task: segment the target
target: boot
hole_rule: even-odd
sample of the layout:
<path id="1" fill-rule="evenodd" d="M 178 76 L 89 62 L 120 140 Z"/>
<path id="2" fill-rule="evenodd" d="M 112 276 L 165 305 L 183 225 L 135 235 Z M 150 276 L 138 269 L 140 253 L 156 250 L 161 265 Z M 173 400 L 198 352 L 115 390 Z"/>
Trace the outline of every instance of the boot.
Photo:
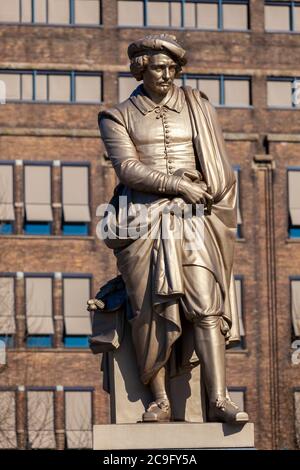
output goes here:
<path id="1" fill-rule="evenodd" d="M 208 414 L 209 422 L 220 422 L 235 423 L 239 424 L 245 423 L 249 421 L 249 418 L 247 413 L 240 410 L 238 406 L 232 401 L 228 398 L 219 396 L 214 403 L 210 403 Z"/>
<path id="2" fill-rule="evenodd" d="M 146 411 L 146 412 L 143 413 L 142 417 L 142 421 L 145 422 L 166 422 L 170 421 L 171 415 L 171 410 L 169 401 L 165 399 L 159 399 L 154 402 L 151 402 L 148 407 Z"/>
<path id="3" fill-rule="evenodd" d="M 241 411 L 235 403 L 230 400 L 226 395 L 225 360 L 225 339 L 220 328 L 220 317 L 214 316 L 207 316 L 197 325 L 195 325 L 195 349 L 203 369 L 203 374 L 206 390 L 208 397 L 208 418 L 210 422 L 222 422 L 239 423 L 246 422 L 249 420 L 247 413 Z"/>
<path id="4" fill-rule="evenodd" d="M 143 413 L 142 418 L 142 422 L 165 422 L 170 421 L 171 415 L 171 409 L 166 390 L 166 372 L 165 367 L 162 367 L 152 379 L 150 383 L 150 387 L 155 401 L 151 402 L 148 406 L 147 410 Z"/>

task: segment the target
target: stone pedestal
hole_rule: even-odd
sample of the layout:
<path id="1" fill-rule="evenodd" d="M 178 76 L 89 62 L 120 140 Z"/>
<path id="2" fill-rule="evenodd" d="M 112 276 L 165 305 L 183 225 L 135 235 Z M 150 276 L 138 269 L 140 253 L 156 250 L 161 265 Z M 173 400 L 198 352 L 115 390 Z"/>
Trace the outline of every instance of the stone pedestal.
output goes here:
<path id="1" fill-rule="evenodd" d="M 119 450 L 158 449 L 240 449 L 254 448 L 254 425 L 250 423 L 243 425 L 233 425 L 218 423 L 180 423 L 173 422 L 169 423 L 111 424 L 113 425 L 94 425 L 94 450 Z"/>

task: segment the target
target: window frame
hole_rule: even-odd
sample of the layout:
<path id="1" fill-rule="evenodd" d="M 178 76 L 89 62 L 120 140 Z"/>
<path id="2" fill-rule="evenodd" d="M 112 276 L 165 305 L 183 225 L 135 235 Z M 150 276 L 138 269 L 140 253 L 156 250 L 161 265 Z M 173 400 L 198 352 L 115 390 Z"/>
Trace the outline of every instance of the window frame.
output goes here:
<path id="1" fill-rule="evenodd" d="M 55 443 L 56 444 L 55 449 L 48 449 L 51 450 L 57 450 L 56 426 L 56 418 L 55 420 L 57 408 L 56 407 L 56 399 L 55 395 L 56 391 L 56 387 L 52 386 L 26 386 L 25 391 L 25 422 L 26 444 L 26 450 L 48 450 L 46 449 L 33 448 L 29 447 L 29 432 L 28 409 L 28 392 L 51 392 L 53 393 L 52 397 L 53 401 L 53 431 L 54 435 Z"/>
<path id="2" fill-rule="evenodd" d="M 287 212 L 286 210 L 287 218 L 287 229 L 288 239 L 290 239 L 295 240 L 300 242 L 300 226 L 293 226 L 292 227 L 291 221 L 290 212 L 289 191 L 289 171 L 296 172 L 294 171 L 300 172 L 300 166 L 288 166 L 286 169 L 286 178 L 287 198 Z M 296 227 L 296 230 L 299 230 L 299 235 L 293 236 L 291 236 L 291 230 L 295 227 Z"/>
<path id="3" fill-rule="evenodd" d="M 16 75 L 22 76 L 23 75 L 28 75 L 32 77 L 32 99 L 22 99 L 23 94 L 22 79 L 20 79 L 20 99 L 10 99 L 6 100 L 6 103 L 22 103 L 52 105 L 98 105 L 103 104 L 104 98 L 104 87 L 103 72 L 67 70 L 49 70 L 37 69 L 33 70 L 17 69 L 0 69 L 0 80 L 1 78 L 1 74 Z M 100 81 L 100 101 L 76 101 L 75 88 L 75 81 L 77 76 L 92 77 L 99 77 Z M 54 76 L 68 76 L 70 79 L 70 99 L 67 101 L 59 101 L 49 100 L 49 76 Z M 40 100 L 36 99 L 36 76 L 46 75 L 47 79 L 46 90 L 47 96 L 47 100 Z"/>
<path id="4" fill-rule="evenodd" d="M 61 161 L 61 178 L 60 195 L 60 199 L 62 202 L 62 211 L 61 228 L 61 232 L 63 237 L 74 237 L 72 236 L 86 237 L 90 236 L 91 232 L 92 221 L 88 222 L 68 223 L 70 224 L 64 222 L 63 186 L 64 185 L 63 174 L 63 170 L 62 172 L 64 166 L 69 167 L 87 167 L 88 173 L 88 207 L 91 211 L 92 192 L 91 177 L 91 162 L 87 161 L 77 162 Z M 64 225 L 70 227 L 76 225 L 84 225 L 86 226 L 87 230 L 87 234 L 64 234 Z"/>
<path id="5" fill-rule="evenodd" d="M 300 110 L 300 102 L 298 106 L 294 103 L 294 102 L 292 98 L 293 92 L 293 83 L 298 81 L 300 84 L 300 77 L 281 77 L 267 76 L 266 79 L 266 96 L 267 100 L 266 101 L 267 109 L 274 110 Z M 291 85 L 291 106 L 281 106 L 269 105 L 268 102 L 268 89 L 267 87 L 269 82 L 289 82 Z"/>
<path id="6" fill-rule="evenodd" d="M 55 328 L 54 311 L 54 282 L 55 274 L 46 272 L 24 272 L 24 287 L 25 319 L 26 332 L 25 335 L 25 348 L 29 350 L 39 349 L 44 349 L 48 350 L 54 348 Z M 36 335 L 28 334 L 27 323 L 27 299 L 26 282 L 26 278 L 51 278 L 51 289 L 52 309 L 52 313 L 51 317 L 53 322 L 53 330 L 54 330 L 53 334 L 48 334 L 42 335 L 40 334 Z M 46 345 L 38 346 L 39 345 L 30 346 L 26 343 L 28 343 L 27 339 L 32 337 L 34 338 L 43 337 L 48 337 L 50 341 L 50 346 L 44 346 Z"/>
<path id="7" fill-rule="evenodd" d="M 296 340 L 300 340 L 300 336 L 297 336 L 295 333 L 293 324 L 292 307 L 292 281 L 296 281 L 300 283 L 300 275 L 290 275 L 288 279 L 289 281 L 289 308 L 290 328 L 290 333 L 291 343 Z"/>
<path id="8" fill-rule="evenodd" d="M 50 167 L 50 203 L 51 211 L 53 208 L 53 194 L 52 196 L 53 190 L 52 184 L 53 176 L 53 161 L 39 161 L 23 160 L 23 195 L 24 206 L 23 229 L 23 235 L 27 236 L 42 237 L 48 237 L 53 235 L 53 229 L 54 219 L 51 221 L 42 221 L 38 222 L 38 221 L 27 222 L 26 213 L 26 206 L 25 193 L 26 189 L 25 184 L 25 166 L 33 166 Z M 46 225 L 48 228 L 48 233 L 26 233 L 26 225 L 37 228 L 37 226 L 42 225 L 46 228 Z"/>
<path id="9" fill-rule="evenodd" d="M 223 75 L 225 74 L 213 74 L 209 75 L 205 74 L 196 74 L 184 73 L 178 78 L 182 80 L 182 85 L 185 86 L 188 79 L 192 79 L 199 80 L 203 79 L 210 80 L 208 79 L 215 80 L 219 80 L 219 87 L 220 97 L 219 104 L 213 104 L 213 106 L 217 108 L 236 109 L 250 109 L 254 107 L 252 103 L 252 76 Z M 249 84 L 249 105 L 229 105 L 225 104 L 225 80 L 247 81 Z"/>
<path id="10" fill-rule="evenodd" d="M 33 26 L 58 27 L 75 27 L 92 28 L 96 28 L 103 27 L 103 4 L 102 0 L 93 0 L 99 2 L 99 24 L 91 24 L 87 23 L 79 24 L 75 22 L 75 0 L 69 0 L 69 23 L 48 23 L 49 11 L 49 0 L 45 0 L 46 16 L 46 22 L 35 22 L 35 0 L 31 0 L 31 21 L 29 22 L 22 21 L 22 0 L 19 0 L 19 20 L 7 22 L 0 20 L 0 24 L 11 25 Z"/>
<path id="11" fill-rule="evenodd" d="M 13 349 L 16 347 L 15 344 L 15 338 L 17 334 L 16 312 L 16 273 L 14 272 L 0 272 L 0 278 L 13 278 L 13 289 L 14 309 L 14 314 L 15 326 L 16 332 L 13 334 L 4 334 L 0 333 L 0 339 L 4 337 L 6 339 L 7 337 L 8 341 L 8 344 L 6 344 L 6 348 Z"/>
<path id="12" fill-rule="evenodd" d="M 89 279 L 89 290 L 90 294 L 89 295 L 90 297 L 93 289 L 93 273 L 62 273 L 62 287 L 61 308 L 63 320 L 63 348 L 67 350 L 78 349 L 83 350 L 87 350 L 90 346 L 67 346 L 65 342 L 65 337 L 80 338 L 87 337 L 90 335 L 67 335 L 66 332 L 65 319 L 65 315 L 64 302 L 65 298 L 64 279 Z"/>
<path id="13" fill-rule="evenodd" d="M 9 160 L 1 160 L 0 163 L 1 166 L 8 166 L 8 165 L 12 166 L 12 190 L 13 200 L 12 202 L 14 214 L 15 214 L 15 191 L 16 187 L 15 182 L 16 174 L 15 165 L 15 161 Z M 15 232 L 15 220 L 7 221 L 2 221 L 0 218 L 0 228 L 2 224 L 6 225 L 10 225 L 11 229 L 12 230 L 8 233 L 4 233 L 0 230 L 0 236 L 7 235 L 13 235 Z"/>
<path id="14" fill-rule="evenodd" d="M 289 29 L 287 30 L 266 29 L 266 26 L 264 22 L 264 30 L 266 33 L 287 34 L 298 34 L 300 33 L 300 29 L 296 30 L 294 29 L 295 25 L 295 8 L 299 8 L 300 11 L 300 1 L 287 1 L 281 2 L 283 1 L 269 0 L 265 0 L 264 5 L 264 20 L 265 18 L 265 7 L 268 6 L 284 6 L 289 7 Z"/>
<path id="15" fill-rule="evenodd" d="M 67 425 L 66 427 L 67 419 L 66 395 L 66 392 L 89 392 L 91 395 L 91 429 L 93 429 L 93 426 L 95 422 L 95 405 L 94 403 L 95 387 L 91 386 L 65 386 L 63 389 L 64 395 L 63 393 L 64 403 L 64 430 L 65 442 L 64 449 L 67 450 L 74 450 L 70 448 L 69 448 L 67 444 Z"/>
<path id="16" fill-rule="evenodd" d="M 233 165 L 232 166 L 234 172 L 235 170 L 238 174 L 238 179 L 237 183 L 238 191 L 237 190 L 238 205 L 242 222 L 239 225 L 237 222 L 237 239 L 243 239 L 243 227 L 242 208 L 242 200 L 241 193 L 242 195 L 241 186 L 241 167 L 239 164 L 235 164 Z"/>
<path id="17" fill-rule="evenodd" d="M 17 408 L 18 402 L 18 387 L 16 386 L 10 386 L 0 385 L 0 393 L 3 392 L 13 392 L 14 394 L 15 414 L 15 428 L 16 442 L 18 445 L 18 432 L 17 434 L 18 424 Z M 11 450 L 12 448 L 8 448 L 6 449 Z M 6 450 L 4 448 L 0 450 Z M 14 448 L 12 449 L 16 450 L 18 449 L 14 449 Z"/>
<path id="18" fill-rule="evenodd" d="M 244 275 L 240 274 L 235 274 L 234 277 L 234 283 L 237 279 L 238 280 L 240 281 L 241 289 L 241 315 L 243 323 L 245 333 L 241 338 L 240 342 L 236 345 L 231 348 L 231 351 L 235 352 L 239 351 L 243 351 L 247 350 L 247 341 L 246 336 L 247 338 L 247 332 L 245 318 L 244 311 L 245 307 L 244 296 L 244 283 L 245 279 Z"/>
<path id="19" fill-rule="evenodd" d="M 164 28 L 173 30 L 178 29 L 199 31 L 240 32 L 248 32 L 251 30 L 250 15 L 250 4 L 249 0 L 129 0 L 133 2 L 136 1 L 142 2 L 143 6 L 143 21 L 139 26 L 127 25 L 119 25 L 117 20 L 117 28 L 140 28 L 159 29 Z M 203 29 L 198 27 L 197 20 L 197 15 L 195 12 L 195 27 L 185 26 L 185 4 L 214 4 L 218 5 L 217 18 L 218 27 L 211 29 Z M 229 29 L 223 27 L 223 4 L 242 5 L 247 5 L 247 29 Z M 148 25 L 148 17 L 147 6 L 148 2 L 154 2 L 159 1 L 169 4 L 169 25 L 157 26 Z M 179 3 L 181 6 L 181 26 L 172 26 L 171 23 L 171 3 Z M 122 0 L 118 0 L 118 2 Z"/>

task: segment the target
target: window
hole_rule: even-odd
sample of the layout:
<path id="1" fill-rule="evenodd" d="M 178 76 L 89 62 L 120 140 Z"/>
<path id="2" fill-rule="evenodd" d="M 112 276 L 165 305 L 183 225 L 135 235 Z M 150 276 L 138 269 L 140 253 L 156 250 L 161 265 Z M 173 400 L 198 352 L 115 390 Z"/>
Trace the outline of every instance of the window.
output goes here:
<path id="1" fill-rule="evenodd" d="M 235 288 L 237 303 L 238 312 L 239 320 L 239 326 L 240 330 L 241 342 L 240 346 L 237 347 L 241 348 L 245 348 L 245 333 L 243 317 L 243 301 L 242 282 L 242 278 L 238 276 L 235 276 Z"/>
<path id="2" fill-rule="evenodd" d="M 27 347 L 52 347 L 52 336 L 54 333 L 54 327 L 52 313 L 52 277 L 48 276 L 42 277 L 27 275 L 25 280 L 26 302 L 27 340 Z"/>
<path id="3" fill-rule="evenodd" d="M 119 102 L 122 102 L 129 98 L 129 97 L 134 90 L 138 85 L 138 83 L 135 78 L 131 76 L 121 75 L 118 80 L 119 90 Z"/>
<path id="4" fill-rule="evenodd" d="M 68 165 L 63 165 L 62 170 L 62 190 L 63 212 L 63 235 L 88 235 L 88 223 L 91 221 L 89 205 L 89 167 L 85 165 L 80 166 Z"/>
<path id="5" fill-rule="evenodd" d="M 97 26 L 101 24 L 101 0 L 0 0 L 0 23 L 29 23 L 61 25 L 74 25 Z"/>
<path id="6" fill-rule="evenodd" d="M 235 175 L 237 183 L 237 237 L 240 238 L 242 237 L 242 221 L 240 207 L 240 169 L 236 167 L 234 170 Z"/>
<path id="7" fill-rule="evenodd" d="M 101 23 L 100 12 L 100 2 L 96 0 L 75 0 L 74 5 L 74 16 L 75 20 L 74 23 L 76 24 L 93 25 L 97 25 Z"/>
<path id="8" fill-rule="evenodd" d="M 11 234 L 13 230 L 13 222 L 15 218 L 14 209 L 13 184 L 13 164 L 0 164 L 0 234 L 6 235 L 7 234 Z"/>
<path id="9" fill-rule="evenodd" d="M 300 238 L 300 167 L 294 170 L 288 170 L 288 188 L 289 210 L 289 237 L 294 238 Z"/>
<path id="10" fill-rule="evenodd" d="M 102 77 L 100 73 L 75 72 L 52 72 L 36 70 L 34 71 L 0 71 L 0 80 L 5 83 L 6 91 L 6 101 L 29 101 L 59 103 L 100 103 L 102 100 Z"/>
<path id="11" fill-rule="evenodd" d="M 300 83 L 299 79 L 295 78 L 275 78 L 269 77 L 267 83 L 267 103 L 269 107 L 286 108 L 300 108 L 299 91 L 300 87 Z"/>
<path id="12" fill-rule="evenodd" d="M 66 347 L 88 347 L 88 340 L 87 336 L 91 334 L 91 323 L 90 314 L 87 310 L 87 301 L 90 297 L 90 277 L 70 277 L 64 276 L 63 283 L 63 305 L 65 328 L 65 334 L 64 343 Z"/>
<path id="13" fill-rule="evenodd" d="M 101 81 L 99 76 L 85 76 L 84 74 L 80 75 L 78 72 L 75 77 L 75 101 L 79 103 L 82 102 L 88 103 L 91 102 L 101 102 L 102 98 Z"/>
<path id="14" fill-rule="evenodd" d="M 245 411 L 245 394 L 244 390 L 240 390 L 233 388 L 229 388 L 229 394 L 232 401 L 239 407 L 241 411 Z"/>
<path id="15" fill-rule="evenodd" d="M 295 425 L 296 443 L 299 450 L 300 448 L 300 390 L 298 390 L 294 392 L 294 397 L 295 417 Z"/>
<path id="16" fill-rule="evenodd" d="M 294 1 L 286 2 L 288 1 L 266 1 L 265 4 L 265 27 L 266 31 L 290 32 L 294 31 L 296 32 L 300 32 L 300 2 Z"/>
<path id="17" fill-rule="evenodd" d="M 49 390 L 33 390 L 31 391 L 27 391 L 27 415 L 28 437 L 28 449 L 55 449 L 56 447 L 54 428 L 54 392 Z"/>
<path id="18" fill-rule="evenodd" d="M 14 391 L 4 390 L 0 390 L 0 421 L 1 425 L 0 438 L 0 449 L 17 449 L 16 424 L 16 399 Z"/>
<path id="19" fill-rule="evenodd" d="M 73 390 L 65 392 L 65 418 L 66 428 L 67 448 L 71 449 L 88 448 L 92 448 L 92 391 L 79 391 Z"/>
<path id="20" fill-rule="evenodd" d="M 293 336 L 296 337 L 300 338 L 300 278 L 298 279 L 291 279 L 290 290 L 291 288 L 291 312 L 292 320 L 293 332 Z"/>
<path id="21" fill-rule="evenodd" d="M 29 235 L 49 235 L 51 232 L 51 223 L 53 219 L 51 204 L 51 167 L 47 165 L 32 165 L 26 164 L 24 168 L 25 208 L 25 215 L 24 232 Z"/>
<path id="22" fill-rule="evenodd" d="M 12 335 L 14 335 L 16 331 L 15 316 L 14 291 L 14 276 L 5 277 L 0 276 L 0 340 L 5 343 L 6 347 L 13 347 L 13 340 Z"/>
<path id="23" fill-rule="evenodd" d="M 237 107 L 247 107 L 251 105 L 251 82 L 249 77 L 225 76 L 206 76 L 190 75 L 184 74 L 181 79 L 181 84 L 197 88 L 206 94 L 212 104 L 216 106 Z M 180 81 L 176 83 L 180 83 Z"/>
<path id="24" fill-rule="evenodd" d="M 178 0 L 171 1 L 141 0 L 122 1 L 118 1 L 118 26 L 138 26 L 159 27 L 182 28 L 193 28 L 207 30 L 248 30 L 248 15 L 249 2 L 246 0 Z"/>

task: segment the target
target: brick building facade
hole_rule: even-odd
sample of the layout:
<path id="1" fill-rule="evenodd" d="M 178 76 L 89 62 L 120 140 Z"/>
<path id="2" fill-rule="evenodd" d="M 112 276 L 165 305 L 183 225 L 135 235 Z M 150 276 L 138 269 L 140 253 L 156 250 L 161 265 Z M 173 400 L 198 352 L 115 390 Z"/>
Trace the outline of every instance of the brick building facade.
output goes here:
<path id="1" fill-rule="evenodd" d="M 299 60 L 300 34 L 300 2 L 250 0 L 164 1 L 56 0 L 37 2 L 0 0 L 0 33 L 1 41 L 0 80 L 6 84 L 6 104 L 0 91 L 0 172 L 2 184 L 0 274 L 2 303 L 1 344 L 6 344 L 6 365 L 0 366 L 0 398 L 10 411 L 10 418 L 4 421 L 3 429 L 10 437 L 8 446 L 21 448 L 42 447 L 34 434 L 43 429 L 47 448 L 89 447 L 91 424 L 106 423 L 109 418 L 109 401 L 101 386 L 98 357 L 93 356 L 86 347 L 87 317 L 73 306 L 72 291 L 83 298 L 86 292 L 95 293 L 98 287 L 116 274 L 115 259 L 95 235 L 97 206 L 109 199 L 116 182 L 115 175 L 107 159 L 98 133 L 97 118 L 99 110 L 112 106 L 133 84 L 127 79 L 128 67 L 126 49 L 129 42 L 152 32 L 169 30 L 190 52 L 182 80 L 204 90 L 217 106 L 229 153 L 239 180 L 240 223 L 236 246 L 235 269 L 237 284 L 241 289 L 241 313 L 245 333 L 241 346 L 228 352 L 228 385 L 243 402 L 256 428 L 256 447 L 264 449 L 292 449 L 300 446 L 300 367 L 297 352 L 297 338 L 300 334 L 300 189 L 300 142 L 296 79 L 300 77 Z M 30 419 L 30 407 L 34 408 L 38 396 L 48 409 L 39 413 L 41 423 Z M 84 404 L 82 414 L 90 418 L 84 421 L 79 413 L 77 424 L 70 418 L 79 401 Z M 37 285 L 42 286 L 42 299 L 34 293 Z"/>

